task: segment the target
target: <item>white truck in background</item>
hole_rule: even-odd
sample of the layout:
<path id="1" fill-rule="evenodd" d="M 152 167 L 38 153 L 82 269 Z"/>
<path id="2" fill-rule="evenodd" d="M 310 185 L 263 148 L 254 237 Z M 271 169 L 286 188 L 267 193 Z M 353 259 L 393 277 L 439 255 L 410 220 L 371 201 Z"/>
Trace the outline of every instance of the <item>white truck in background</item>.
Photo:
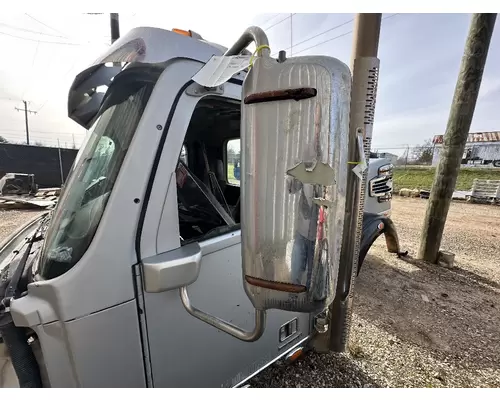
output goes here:
<path id="1" fill-rule="evenodd" d="M 135 28 L 118 40 L 88 68 L 76 76 L 68 96 L 68 115 L 89 131 L 84 144 L 80 149 L 55 210 L 28 223 L 1 245 L 0 254 L 1 286 L 0 331 L 21 387 L 237 387 L 281 357 L 294 359 L 321 335 L 328 335 L 329 350 L 343 351 L 349 323 L 351 284 L 372 242 L 384 233 L 390 253 L 399 253 L 397 234 L 389 217 L 392 191 L 392 166 L 382 159 L 370 159 L 366 183 L 352 171 L 370 151 L 353 152 L 360 144 L 349 133 L 351 72 L 347 66 L 335 58 L 318 56 L 271 59 L 267 38 L 261 29 L 251 26 L 230 50 L 208 42 L 190 31 Z M 250 70 L 241 71 L 217 87 L 203 87 L 191 79 L 212 57 L 242 54 L 251 42 L 255 42 L 258 50 Z M 241 140 L 241 186 L 228 180 L 227 143 L 232 140 Z M 354 217 L 365 208 L 363 221 Z"/>

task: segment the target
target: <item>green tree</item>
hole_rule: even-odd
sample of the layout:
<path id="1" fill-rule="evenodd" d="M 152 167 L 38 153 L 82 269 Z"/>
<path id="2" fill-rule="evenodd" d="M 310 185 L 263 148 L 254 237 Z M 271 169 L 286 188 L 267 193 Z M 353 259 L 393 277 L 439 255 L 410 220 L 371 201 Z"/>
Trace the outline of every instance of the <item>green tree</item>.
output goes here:
<path id="1" fill-rule="evenodd" d="M 431 164 L 433 159 L 434 147 L 432 141 L 429 139 L 425 141 L 423 145 L 415 147 L 413 151 L 413 158 L 417 164 Z"/>
<path id="2" fill-rule="evenodd" d="M 234 149 L 230 148 L 228 148 L 227 153 L 227 161 L 229 164 L 233 164 L 235 160 L 235 153 Z"/>

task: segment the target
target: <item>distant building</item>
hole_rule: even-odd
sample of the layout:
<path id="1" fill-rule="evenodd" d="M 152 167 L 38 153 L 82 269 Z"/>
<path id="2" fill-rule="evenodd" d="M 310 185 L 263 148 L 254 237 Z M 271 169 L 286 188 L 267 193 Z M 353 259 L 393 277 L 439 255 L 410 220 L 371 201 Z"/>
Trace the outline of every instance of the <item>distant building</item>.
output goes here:
<path id="1" fill-rule="evenodd" d="M 398 156 L 394 154 L 386 152 L 377 152 L 377 157 L 380 158 L 388 159 L 392 164 L 396 164 L 397 160 L 398 160 Z"/>
<path id="2" fill-rule="evenodd" d="M 469 133 L 461 164 L 472 166 L 490 166 L 500 167 L 500 131 L 495 131 L 491 132 L 485 132 Z M 442 148 L 444 135 L 435 135 L 433 139 L 434 148 L 432 164 L 433 166 L 437 165 L 440 156 L 440 152 Z"/>

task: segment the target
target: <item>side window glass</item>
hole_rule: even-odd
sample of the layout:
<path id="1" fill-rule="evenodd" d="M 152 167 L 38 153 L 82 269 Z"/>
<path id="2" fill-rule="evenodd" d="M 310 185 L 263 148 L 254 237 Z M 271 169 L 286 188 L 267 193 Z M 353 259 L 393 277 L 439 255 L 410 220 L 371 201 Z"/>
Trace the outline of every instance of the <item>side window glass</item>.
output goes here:
<path id="1" fill-rule="evenodd" d="M 236 186 L 240 186 L 241 174 L 241 163 L 240 138 L 234 139 L 228 141 L 226 145 L 226 166 L 227 176 L 226 176 L 228 184 Z"/>
<path id="2" fill-rule="evenodd" d="M 176 175 L 178 206 L 179 220 L 181 240 L 182 244 L 202 238 L 206 238 L 226 231 L 235 224 L 230 215 L 227 214 L 222 207 L 204 184 L 198 179 L 192 173 L 182 161 L 179 161 L 176 171 Z"/>

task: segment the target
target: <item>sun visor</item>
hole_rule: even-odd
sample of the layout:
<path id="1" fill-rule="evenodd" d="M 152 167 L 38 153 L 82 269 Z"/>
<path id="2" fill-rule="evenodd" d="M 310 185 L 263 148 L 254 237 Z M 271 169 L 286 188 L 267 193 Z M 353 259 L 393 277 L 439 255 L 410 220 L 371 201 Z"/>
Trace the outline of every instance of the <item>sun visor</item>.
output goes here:
<path id="1" fill-rule="evenodd" d="M 117 40 L 96 60 L 86 69 L 77 75 L 70 89 L 68 99 L 68 116 L 80 125 L 87 129 L 92 125 L 93 121 L 99 110 L 103 96 L 113 79 L 122 69 L 125 64 L 134 63 L 150 64 L 163 63 L 174 58 L 186 58 L 200 61 L 204 63 L 215 55 L 223 55 L 224 49 L 217 45 L 181 35 L 164 29 L 145 27 L 139 27 L 133 29 Z"/>
<path id="2" fill-rule="evenodd" d="M 104 63 L 99 65 L 90 67 L 78 75 L 75 79 L 70 89 L 68 99 L 68 116 L 73 120 L 86 129 L 89 129 L 100 107 L 106 91 L 113 79 L 122 69 L 121 65 L 117 66 L 108 66 Z"/>
<path id="3" fill-rule="evenodd" d="M 144 60 L 146 52 L 146 42 L 141 38 L 136 36 L 133 30 L 127 35 L 117 41 L 100 57 L 89 67 L 77 75 L 74 80 L 69 91 L 68 100 L 68 116 L 77 123 L 86 129 L 90 128 L 100 108 L 106 92 L 115 76 L 120 73 L 125 65 L 132 62 L 140 62 Z"/>

